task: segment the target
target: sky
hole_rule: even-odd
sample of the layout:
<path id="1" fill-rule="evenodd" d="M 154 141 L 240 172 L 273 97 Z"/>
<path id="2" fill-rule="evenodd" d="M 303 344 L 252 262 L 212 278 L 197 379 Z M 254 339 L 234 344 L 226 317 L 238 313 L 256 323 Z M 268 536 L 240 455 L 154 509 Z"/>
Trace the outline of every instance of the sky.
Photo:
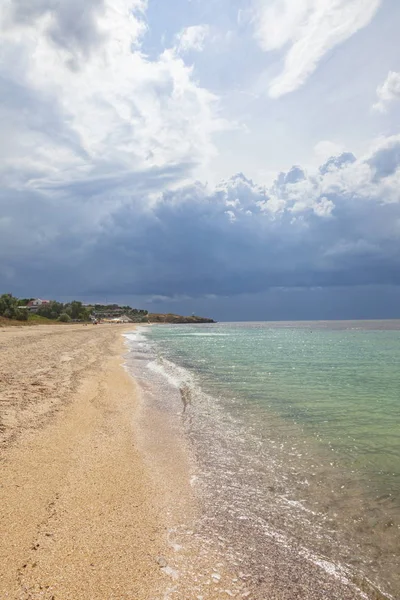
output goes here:
<path id="1" fill-rule="evenodd" d="M 392 0 L 107 0 L 2 0 L 0 12 L 0 291 L 22 296 L 128 303 L 154 311 L 203 314 L 221 320 L 266 320 L 400 317 L 400 48 L 398 41 L 400 2 Z"/>

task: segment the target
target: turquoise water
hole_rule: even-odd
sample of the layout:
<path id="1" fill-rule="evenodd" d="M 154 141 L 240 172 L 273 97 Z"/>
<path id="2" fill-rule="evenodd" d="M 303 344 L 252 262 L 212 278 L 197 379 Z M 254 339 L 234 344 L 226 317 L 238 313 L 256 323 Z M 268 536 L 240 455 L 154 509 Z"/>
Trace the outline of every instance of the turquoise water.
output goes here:
<path id="1" fill-rule="evenodd" d="M 217 487 L 220 495 L 233 494 L 241 511 L 251 497 L 251 519 L 268 516 L 268 523 L 278 531 L 317 551 L 322 556 L 355 569 L 353 581 L 365 576 L 395 597 L 400 597 L 400 528 L 400 334 L 398 322 L 369 323 L 349 322 L 341 324 L 329 323 L 294 324 L 247 323 L 194 326 L 155 326 L 141 331 L 151 344 L 154 360 L 149 367 L 163 373 L 182 390 L 190 389 L 190 431 L 199 461 L 204 463 L 204 472 L 220 472 L 219 484 L 209 485 L 209 474 L 204 479 L 210 497 Z M 243 464 L 249 475 L 231 490 L 232 473 L 243 473 Z M 262 542 L 256 530 L 245 535 L 254 535 L 255 547 Z"/>
<path id="2" fill-rule="evenodd" d="M 347 466 L 357 470 L 358 476 L 379 493 L 393 494 L 393 500 L 398 506 L 400 501 L 400 330 L 358 329 L 356 323 L 350 324 L 348 329 L 337 330 L 295 327 L 274 327 L 269 324 L 219 324 L 200 329 L 195 326 L 153 327 L 148 336 L 159 343 L 166 357 L 196 371 L 201 376 L 202 384 L 211 392 L 236 392 L 249 402 L 257 403 L 287 420 L 303 425 L 309 435 L 315 436 L 322 444 L 338 452 Z"/>

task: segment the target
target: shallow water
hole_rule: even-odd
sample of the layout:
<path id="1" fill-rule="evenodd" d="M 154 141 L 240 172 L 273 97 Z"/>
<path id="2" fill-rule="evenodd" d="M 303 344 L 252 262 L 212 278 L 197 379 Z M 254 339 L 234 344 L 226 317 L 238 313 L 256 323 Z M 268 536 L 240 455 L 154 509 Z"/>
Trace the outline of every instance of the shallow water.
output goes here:
<path id="1" fill-rule="evenodd" d="M 146 327 L 131 337 L 131 367 L 140 378 L 166 386 L 159 402 L 169 402 L 169 409 L 180 412 L 197 467 L 195 486 L 204 503 L 202 530 L 205 537 L 215 535 L 222 540 L 234 564 L 245 565 L 252 585 L 253 597 L 262 597 L 272 589 L 283 589 L 292 579 L 296 588 L 275 596 L 280 598 L 301 597 L 306 571 L 310 569 L 310 582 L 314 577 L 313 570 L 318 569 L 345 587 L 329 594 L 322 590 L 314 597 L 358 597 L 383 598 L 382 593 L 400 598 L 400 435 L 399 386 L 400 336 L 397 322 L 370 323 L 348 322 L 341 325 L 328 323 L 290 324 L 253 323 Z M 294 570 L 289 555 L 301 560 Z M 309 589 L 303 597 L 313 598 Z"/>

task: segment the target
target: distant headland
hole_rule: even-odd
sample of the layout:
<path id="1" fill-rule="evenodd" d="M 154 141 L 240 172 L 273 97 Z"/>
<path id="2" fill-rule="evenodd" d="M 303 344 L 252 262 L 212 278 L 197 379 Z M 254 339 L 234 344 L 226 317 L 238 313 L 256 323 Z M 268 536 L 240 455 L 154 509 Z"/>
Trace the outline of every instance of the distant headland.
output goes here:
<path id="1" fill-rule="evenodd" d="M 108 323 L 145 323 L 188 324 L 215 323 L 213 319 L 194 315 L 190 316 L 184 316 L 171 313 L 162 314 L 158 313 L 150 313 L 144 309 L 133 308 L 128 305 L 121 306 L 117 304 L 86 304 L 76 300 L 66 303 L 38 298 L 18 298 L 10 294 L 1 294 L 0 299 L 0 326 L 11 325 L 26 325 L 75 322 Z"/>
<path id="2" fill-rule="evenodd" d="M 184 316 L 178 315 L 171 313 L 165 314 L 155 313 L 151 313 L 147 316 L 150 323 L 154 323 L 189 324 L 214 323 L 217 322 L 212 319 L 193 315 L 191 316 Z"/>

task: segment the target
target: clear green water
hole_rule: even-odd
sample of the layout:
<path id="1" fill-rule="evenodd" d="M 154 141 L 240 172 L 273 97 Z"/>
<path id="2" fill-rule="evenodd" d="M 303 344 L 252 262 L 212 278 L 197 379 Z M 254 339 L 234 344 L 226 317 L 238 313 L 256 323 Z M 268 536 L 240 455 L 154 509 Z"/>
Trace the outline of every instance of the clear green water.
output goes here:
<path id="1" fill-rule="evenodd" d="M 354 542 L 363 563 L 383 586 L 387 585 L 393 595 L 400 598 L 400 580 L 396 573 L 400 549 L 400 336 L 399 322 L 369 323 L 350 322 L 345 324 L 287 324 L 255 323 L 219 324 L 203 326 L 158 326 L 146 329 L 145 335 L 152 343 L 159 358 L 188 371 L 202 390 L 218 401 L 219 410 L 225 410 L 230 427 L 236 427 L 242 438 L 235 457 L 242 455 L 246 464 L 251 464 L 253 452 L 267 473 L 273 471 L 267 460 L 272 448 L 281 448 L 281 456 L 274 454 L 277 487 L 279 477 L 290 488 L 290 473 L 296 473 L 290 494 L 291 501 L 299 499 L 310 509 L 318 509 L 339 533 L 334 536 L 339 547 L 347 547 L 347 559 L 351 562 L 352 550 L 348 547 Z M 218 452 L 212 453 L 213 433 L 208 435 L 208 461 L 218 460 Z M 209 402 L 199 421 L 212 413 L 213 404 Z M 246 445 L 246 432 L 251 432 L 252 440 Z M 218 428 L 216 416 L 209 429 Z M 266 490 L 265 485 L 257 483 L 253 487 Z M 300 479 L 307 481 L 307 486 L 300 487 Z M 205 437 L 207 428 L 203 423 L 201 430 Z M 264 443 L 272 440 L 275 445 L 267 447 Z M 342 560 L 339 549 L 334 556 Z"/>
<path id="2" fill-rule="evenodd" d="M 248 401 L 257 403 L 276 413 L 286 420 L 291 420 L 303 425 L 309 434 L 319 439 L 321 443 L 338 451 L 347 465 L 358 471 L 360 476 L 380 492 L 393 494 L 400 500 L 400 331 L 359 329 L 355 323 L 347 329 L 332 330 L 307 327 L 274 327 L 269 324 L 249 324 L 219 324 L 200 329 L 195 326 L 153 327 L 150 336 L 161 344 L 167 356 L 200 374 L 203 384 L 212 392 L 235 391 Z"/>

